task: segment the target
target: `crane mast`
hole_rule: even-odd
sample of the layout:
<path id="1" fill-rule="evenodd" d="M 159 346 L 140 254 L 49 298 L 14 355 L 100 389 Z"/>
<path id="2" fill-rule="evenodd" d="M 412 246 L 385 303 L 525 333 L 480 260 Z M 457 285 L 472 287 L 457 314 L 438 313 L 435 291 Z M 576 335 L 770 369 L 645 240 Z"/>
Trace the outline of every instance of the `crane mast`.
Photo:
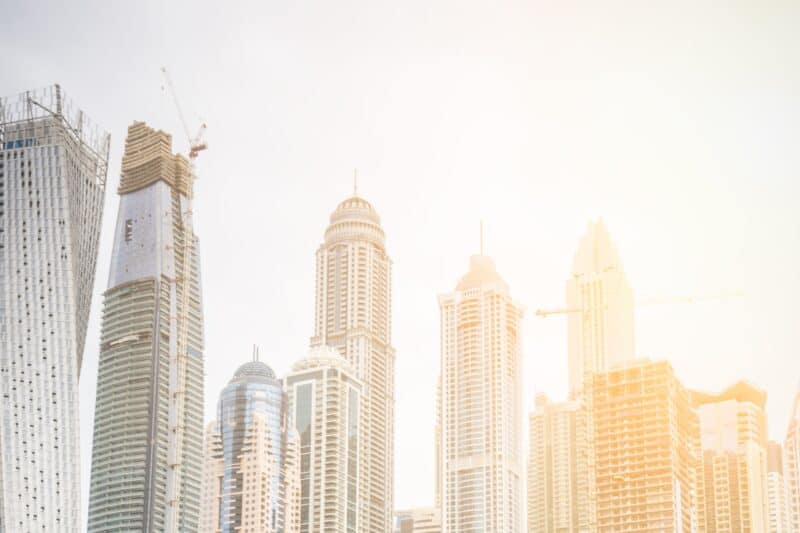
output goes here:
<path id="1" fill-rule="evenodd" d="M 193 184 L 196 178 L 195 161 L 200 152 L 209 148 L 203 138 L 206 128 L 205 124 L 201 125 L 197 134 L 192 138 L 171 79 L 166 69 L 162 67 L 162 72 L 189 144 L 189 167 L 186 202 L 181 207 L 180 225 L 182 240 L 180 247 L 180 269 L 171 280 L 171 293 L 178 302 L 171 319 L 175 321 L 177 340 L 174 350 L 170 349 L 169 380 L 169 427 L 168 450 L 168 473 L 166 491 L 165 532 L 182 532 L 183 515 L 181 497 L 183 479 L 185 426 L 184 422 L 186 401 L 187 371 L 189 352 L 189 310 L 193 276 L 194 238 L 192 215 Z"/>

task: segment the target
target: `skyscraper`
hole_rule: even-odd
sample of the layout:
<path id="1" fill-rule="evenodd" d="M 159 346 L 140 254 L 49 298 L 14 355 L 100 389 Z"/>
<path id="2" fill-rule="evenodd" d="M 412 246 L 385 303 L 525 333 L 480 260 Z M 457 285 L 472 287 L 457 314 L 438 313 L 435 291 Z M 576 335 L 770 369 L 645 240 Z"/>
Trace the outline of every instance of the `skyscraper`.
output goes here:
<path id="1" fill-rule="evenodd" d="M 359 424 L 365 419 L 362 415 L 364 386 L 351 366 L 332 347 L 318 346 L 311 349 L 309 356 L 297 362 L 284 380 L 288 396 L 289 425 L 299 433 L 300 495 L 299 532 L 304 533 L 365 533 L 375 531 L 362 521 L 366 516 L 358 511 L 367 488 L 362 473 L 364 465 Z"/>
<path id="2" fill-rule="evenodd" d="M 789 506 L 787 486 L 784 475 L 782 446 L 777 442 L 769 441 L 767 451 L 767 484 L 769 516 L 769 533 L 792 533 L 789 518 Z"/>
<path id="3" fill-rule="evenodd" d="M 678 380 L 668 362 L 638 360 L 612 367 L 608 372 L 594 373 L 586 383 L 586 400 L 591 418 L 591 435 L 595 466 L 597 531 L 651 531 L 688 532 L 696 530 L 696 478 L 698 465 L 699 429 L 697 415 L 692 406 L 690 393 Z"/>
<path id="4" fill-rule="evenodd" d="M 58 85 L 41 90 L 25 92 L 17 97 L 0 99 L 0 391 L 0 532 L 55 531 L 76 532 L 80 530 L 80 464 L 78 386 L 93 287 L 107 172 L 109 136 L 91 125 L 82 111 L 71 104 Z"/>
<path id="5" fill-rule="evenodd" d="M 784 443 L 784 463 L 786 480 L 788 488 L 790 519 L 793 533 L 800 533 L 800 385 L 799 385 L 795 396 L 790 419 Z"/>
<path id="6" fill-rule="evenodd" d="M 469 272 L 458 282 L 455 291 L 439 296 L 441 319 L 441 367 L 440 400 L 442 488 L 442 530 L 446 533 L 463 533 L 491 531 L 514 533 L 524 531 L 525 503 L 523 499 L 523 455 L 522 361 L 520 322 L 522 310 L 511 298 L 508 286 L 499 275 L 492 260 L 484 255 L 471 256 Z"/>
<path id="7" fill-rule="evenodd" d="M 705 532 L 768 531 L 767 469 L 767 427 L 765 409 L 766 393 L 745 382 L 738 382 L 719 394 L 692 392 L 693 401 L 699 417 L 701 442 L 701 471 L 698 477 L 698 530 Z"/>
<path id="8" fill-rule="evenodd" d="M 295 506 L 291 490 L 286 489 L 299 483 L 291 477 L 299 475 L 296 459 L 286 458 L 297 447 L 290 444 L 294 432 L 288 430 L 286 398 L 281 384 L 270 367 L 258 360 L 241 365 L 219 396 L 216 423 L 207 436 L 204 476 L 204 494 L 201 507 L 201 532 L 226 533 L 255 530 L 265 533 L 289 533 L 293 521 L 291 515 Z"/>
<path id="9" fill-rule="evenodd" d="M 570 394 L 574 398 L 579 396 L 586 375 L 595 372 L 605 372 L 611 365 L 631 360 L 635 356 L 634 333 L 634 307 L 632 291 L 625 274 L 616 248 L 611 240 L 604 222 L 590 223 L 586 234 L 581 241 L 573 263 L 572 275 L 567 283 L 567 306 L 570 312 L 568 317 L 569 385 Z"/>
<path id="10" fill-rule="evenodd" d="M 187 158 L 171 153 L 171 136 L 136 121 L 128 130 L 118 192 L 120 197 L 108 287 L 104 299 L 96 401 L 89 512 L 89 531 L 189 531 L 198 529 L 203 450 L 203 325 L 198 242 L 191 223 L 192 177 Z"/>
<path id="11" fill-rule="evenodd" d="M 546 395 L 540 393 L 536 398 L 536 409 L 529 414 L 529 450 L 527 474 L 527 491 L 528 533 L 586 532 L 591 531 L 592 521 L 588 513 L 590 493 L 587 458 L 580 455 L 586 453 L 587 428 L 586 413 L 579 401 L 550 402 Z"/>
<path id="12" fill-rule="evenodd" d="M 352 367 L 365 386 L 359 440 L 364 479 L 360 495 L 359 522 L 367 532 L 390 531 L 393 510 L 394 432 L 394 371 L 395 353 L 391 343 L 391 261 L 386 252 L 385 237 L 378 214 L 370 203 L 357 195 L 354 190 L 354 195 L 340 203 L 331 216 L 324 240 L 316 254 L 316 284 L 315 333 L 311 340 L 311 346 L 333 346 Z"/>
<path id="13" fill-rule="evenodd" d="M 412 509 L 397 511 L 395 514 L 395 526 L 392 533 L 441 533 L 441 514 L 439 509 L 435 507 L 418 507 Z"/>

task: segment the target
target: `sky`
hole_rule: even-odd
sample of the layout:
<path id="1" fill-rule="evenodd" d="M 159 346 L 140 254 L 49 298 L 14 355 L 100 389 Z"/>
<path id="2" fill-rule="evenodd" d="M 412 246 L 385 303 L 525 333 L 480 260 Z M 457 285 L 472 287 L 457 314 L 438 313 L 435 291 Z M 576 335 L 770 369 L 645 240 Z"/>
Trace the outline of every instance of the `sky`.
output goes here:
<path id="1" fill-rule="evenodd" d="M 187 143 L 173 102 L 164 91 L 160 67 L 168 67 L 191 131 L 207 122 L 209 150 L 199 157 L 194 218 L 201 244 L 206 343 L 206 420 L 213 418 L 218 393 L 258 343 L 262 358 L 281 376 L 306 353 L 312 332 L 315 253 L 335 205 L 352 193 L 353 168 L 358 168 L 359 192 L 379 210 L 393 264 L 393 343 L 396 349 L 396 508 L 432 504 L 435 385 L 439 362 L 437 294 L 452 291 L 479 247 L 479 222 L 484 219 L 486 250 L 526 311 L 523 334 L 527 406 L 538 391 L 562 400 L 567 390 L 566 320 L 561 316 L 537 318 L 534 310 L 563 307 L 572 258 L 589 221 L 603 218 L 618 249 L 637 300 L 741 292 L 732 298 L 636 307 L 637 354 L 670 361 L 686 386 L 714 391 L 745 378 L 767 391 L 771 437 L 783 438 L 800 372 L 800 148 L 800 2 L 724 2 L 373 1 L 167 2 L 60 2 L 20 2 L 0 17 L 0 95 L 58 83 L 93 120 L 112 134 L 108 187 L 91 318 L 81 378 L 83 508 L 87 506 L 102 294 L 107 285 L 122 150 L 127 126 L 136 119 L 174 133 L 175 149 L 186 151 Z"/>

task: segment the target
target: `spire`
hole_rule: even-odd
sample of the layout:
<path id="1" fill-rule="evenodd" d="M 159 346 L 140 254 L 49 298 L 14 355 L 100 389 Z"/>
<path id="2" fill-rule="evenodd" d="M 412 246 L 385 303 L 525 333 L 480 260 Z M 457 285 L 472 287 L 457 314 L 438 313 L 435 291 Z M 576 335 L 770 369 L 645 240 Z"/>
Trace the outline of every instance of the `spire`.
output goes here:
<path id="1" fill-rule="evenodd" d="M 258 362 L 259 360 L 259 352 L 260 350 L 258 345 L 257 344 L 253 344 L 253 353 L 252 357 L 253 357 L 252 361 L 254 362 Z"/>
<path id="2" fill-rule="evenodd" d="M 354 168 L 353 177 L 353 196 L 356 197 L 358 196 L 358 179 L 357 168 Z"/>
<path id="3" fill-rule="evenodd" d="M 480 255 L 484 255 L 484 227 L 483 220 L 481 220 L 480 223 Z"/>

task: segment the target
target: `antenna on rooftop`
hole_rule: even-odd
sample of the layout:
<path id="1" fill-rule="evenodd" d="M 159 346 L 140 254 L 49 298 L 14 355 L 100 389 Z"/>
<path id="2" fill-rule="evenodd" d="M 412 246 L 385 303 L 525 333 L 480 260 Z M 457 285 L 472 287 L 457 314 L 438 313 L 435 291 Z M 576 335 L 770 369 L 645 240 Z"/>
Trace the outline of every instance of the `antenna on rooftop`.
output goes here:
<path id="1" fill-rule="evenodd" d="M 357 168 L 354 168 L 353 177 L 353 194 L 356 198 L 358 195 L 358 179 Z"/>
<path id="2" fill-rule="evenodd" d="M 480 255 L 484 255 L 484 223 L 482 219 L 480 222 Z"/>

